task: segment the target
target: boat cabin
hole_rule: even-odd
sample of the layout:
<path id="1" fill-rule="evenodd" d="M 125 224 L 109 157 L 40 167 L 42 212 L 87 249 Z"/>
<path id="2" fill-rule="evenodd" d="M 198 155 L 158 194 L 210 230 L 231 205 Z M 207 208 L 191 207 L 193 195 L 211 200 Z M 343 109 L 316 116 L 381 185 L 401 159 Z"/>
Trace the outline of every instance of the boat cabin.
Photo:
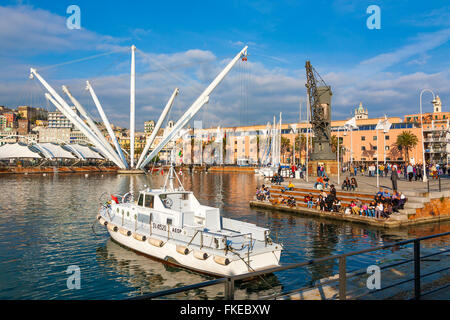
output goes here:
<path id="1" fill-rule="evenodd" d="M 150 191 L 141 191 L 138 198 L 135 203 L 138 214 L 137 221 L 149 223 L 149 221 L 159 224 L 170 225 L 174 227 L 182 228 L 186 226 L 191 227 L 203 227 L 213 232 L 220 231 L 222 228 L 220 213 L 218 208 L 201 205 L 195 197 L 192 192 L 184 191 L 171 191 L 154 190 Z"/>

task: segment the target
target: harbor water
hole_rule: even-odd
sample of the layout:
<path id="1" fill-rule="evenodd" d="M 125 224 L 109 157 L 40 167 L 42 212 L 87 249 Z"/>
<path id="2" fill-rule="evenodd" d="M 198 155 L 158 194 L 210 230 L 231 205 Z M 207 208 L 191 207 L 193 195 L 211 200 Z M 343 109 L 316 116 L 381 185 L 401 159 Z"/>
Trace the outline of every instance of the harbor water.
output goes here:
<path id="1" fill-rule="evenodd" d="M 110 199 L 110 194 L 124 194 L 131 189 L 136 192 L 145 186 L 160 187 L 166 178 L 159 175 L 150 176 L 138 175 L 90 174 L 4 175 L 0 177 L 0 299 L 122 299 L 211 279 L 210 277 L 187 270 L 167 265 L 138 254 L 111 241 L 105 228 L 98 224 L 95 219 L 101 203 Z M 385 230 L 270 211 L 250 209 L 248 202 L 254 195 L 256 187 L 264 183 L 262 179 L 252 174 L 226 173 L 210 173 L 181 175 L 185 190 L 192 190 L 202 204 L 219 207 L 223 216 L 271 228 L 273 240 L 283 243 L 285 250 L 282 254 L 281 263 L 286 264 L 369 248 L 450 230 L 450 223 L 431 224 L 398 230 Z M 300 287 L 337 273 L 339 263 L 335 261 L 300 269 L 290 270 L 236 284 L 236 299 L 255 298 Z M 385 250 L 350 258 L 347 263 L 349 272 L 372 265 L 406 258 L 406 252 Z M 177 295 L 173 298 L 215 299 L 223 297 L 224 286 L 220 285 Z M 67 281 L 71 273 L 67 273 L 69 266 L 78 266 L 80 271 L 80 289 L 69 289 Z M 432 248 L 440 243 L 428 242 L 427 247 Z"/>

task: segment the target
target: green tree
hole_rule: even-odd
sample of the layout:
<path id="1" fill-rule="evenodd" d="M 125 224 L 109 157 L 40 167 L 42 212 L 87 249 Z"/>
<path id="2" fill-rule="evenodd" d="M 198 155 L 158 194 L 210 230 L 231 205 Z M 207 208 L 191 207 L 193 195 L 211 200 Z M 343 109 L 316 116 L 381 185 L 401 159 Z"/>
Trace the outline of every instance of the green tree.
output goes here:
<path id="1" fill-rule="evenodd" d="M 331 140 L 331 148 L 333 152 L 337 154 L 337 150 L 338 140 L 336 135 L 332 135 Z M 340 154 L 339 155 L 341 159 L 345 154 L 345 148 L 343 145 L 343 139 L 344 138 L 340 137 L 339 147 L 340 151 L 339 150 Z"/>
<path id="2" fill-rule="evenodd" d="M 396 145 L 405 151 L 405 161 L 409 161 L 409 151 L 418 144 L 418 137 L 410 131 L 403 131 L 402 133 L 397 136 Z"/>
<path id="3" fill-rule="evenodd" d="M 289 139 L 285 137 L 281 137 L 281 154 L 283 158 L 283 162 L 285 162 L 285 153 L 290 151 L 291 143 Z"/>

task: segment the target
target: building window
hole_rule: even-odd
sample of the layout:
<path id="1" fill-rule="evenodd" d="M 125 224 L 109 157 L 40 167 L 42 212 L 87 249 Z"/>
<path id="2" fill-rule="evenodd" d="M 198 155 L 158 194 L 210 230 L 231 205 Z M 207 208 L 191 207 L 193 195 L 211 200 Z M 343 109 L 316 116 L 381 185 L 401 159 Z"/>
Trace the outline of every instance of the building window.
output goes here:
<path id="1" fill-rule="evenodd" d="M 389 140 L 390 139 L 389 135 L 386 135 L 385 138 L 385 140 Z"/>
<path id="2" fill-rule="evenodd" d="M 361 136 L 361 141 L 365 141 L 365 136 Z"/>
<path id="3" fill-rule="evenodd" d="M 362 151 L 366 151 L 366 147 L 364 146 L 362 146 L 361 149 Z"/>
<path id="4" fill-rule="evenodd" d="M 377 146 L 373 146 L 373 150 L 377 150 Z"/>
<path id="5" fill-rule="evenodd" d="M 373 136 L 373 140 L 376 141 L 377 140 L 377 136 Z"/>

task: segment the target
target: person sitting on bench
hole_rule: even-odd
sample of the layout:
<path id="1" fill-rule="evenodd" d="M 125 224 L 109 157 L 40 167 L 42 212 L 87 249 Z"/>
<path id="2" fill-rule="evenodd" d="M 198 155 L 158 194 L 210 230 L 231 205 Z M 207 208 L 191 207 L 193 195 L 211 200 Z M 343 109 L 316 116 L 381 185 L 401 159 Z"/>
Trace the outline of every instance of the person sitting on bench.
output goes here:
<path id="1" fill-rule="evenodd" d="M 348 177 L 344 180 L 344 181 L 342 185 L 341 189 L 344 190 L 348 191 L 350 188 L 350 181 Z"/>

